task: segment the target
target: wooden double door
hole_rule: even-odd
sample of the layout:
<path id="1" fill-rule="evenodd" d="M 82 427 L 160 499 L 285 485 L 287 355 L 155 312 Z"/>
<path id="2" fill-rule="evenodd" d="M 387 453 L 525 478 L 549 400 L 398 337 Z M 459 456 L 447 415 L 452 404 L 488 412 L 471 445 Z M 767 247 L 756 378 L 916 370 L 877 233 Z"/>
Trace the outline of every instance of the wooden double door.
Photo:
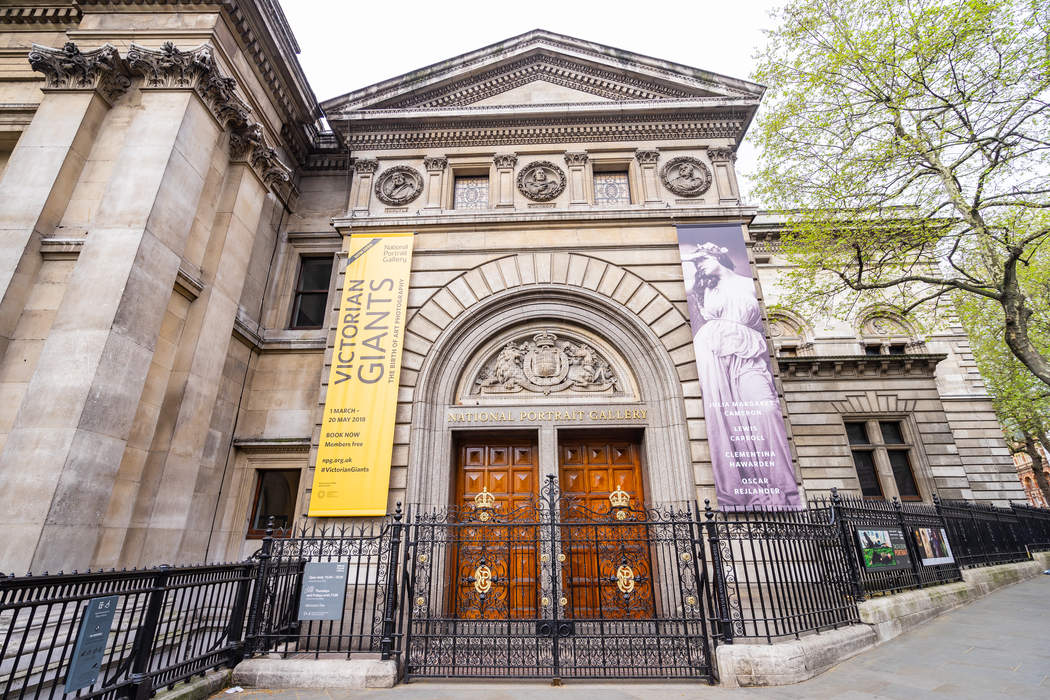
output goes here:
<path id="1" fill-rule="evenodd" d="M 560 438 L 558 442 L 558 480 L 561 500 L 554 527 L 538 518 L 534 507 L 540 494 L 541 478 L 536 440 L 522 437 L 487 437 L 462 440 L 458 450 L 455 503 L 468 510 L 482 491 L 492 494 L 498 514 L 495 524 L 478 523 L 475 528 L 465 527 L 456 551 L 454 610 L 459 617 L 508 617 L 515 619 L 536 617 L 540 591 L 540 558 L 544 552 L 557 560 L 561 569 L 561 590 L 568 600 L 563 613 L 566 617 L 628 617 L 603 608 L 601 591 L 613 572 L 603 570 L 601 549 L 609 547 L 612 540 L 629 541 L 628 547 L 647 551 L 643 526 L 612 523 L 604 530 L 595 523 L 610 521 L 610 494 L 619 489 L 629 494 L 631 507 L 641 507 L 645 498 L 638 440 L 630 436 L 585 434 Z M 484 563 L 499 586 L 500 605 L 490 607 L 488 612 L 477 609 L 473 574 Z M 478 553 L 490 552 L 482 563 Z"/>

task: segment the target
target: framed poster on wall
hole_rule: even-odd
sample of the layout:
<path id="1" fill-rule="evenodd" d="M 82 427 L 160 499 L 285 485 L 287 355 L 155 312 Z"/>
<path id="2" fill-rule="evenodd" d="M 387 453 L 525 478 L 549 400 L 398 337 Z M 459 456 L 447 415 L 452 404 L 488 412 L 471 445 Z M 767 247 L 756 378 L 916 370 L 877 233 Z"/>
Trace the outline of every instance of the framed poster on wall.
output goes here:
<path id="1" fill-rule="evenodd" d="M 911 563 L 903 531 L 899 528 L 882 528 L 878 529 L 857 529 L 856 533 L 858 544 L 861 564 L 864 569 L 870 571 L 903 569 L 911 567 Z"/>
<path id="2" fill-rule="evenodd" d="M 913 533 L 916 546 L 922 565 L 930 566 L 953 563 L 955 561 L 950 548 L 946 531 L 942 528 L 914 528 Z"/>

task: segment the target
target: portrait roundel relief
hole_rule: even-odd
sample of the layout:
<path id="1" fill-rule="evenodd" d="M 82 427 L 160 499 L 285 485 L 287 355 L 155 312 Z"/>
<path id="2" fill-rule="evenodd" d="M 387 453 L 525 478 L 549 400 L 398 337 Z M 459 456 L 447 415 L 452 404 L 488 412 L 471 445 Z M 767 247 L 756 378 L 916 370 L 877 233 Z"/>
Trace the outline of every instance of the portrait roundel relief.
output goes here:
<path id="1" fill-rule="evenodd" d="M 535 161 L 523 168 L 519 173 L 517 179 L 517 186 L 522 195 L 534 201 L 541 202 L 551 201 L 561 194 L 566 186 L 566 177 L 563 171 L 556 165 L 548 161 Z"/>
<path id="2" fill-rule="evenodd" d="M 405 166 L 394 166 L 384 171 L 377 179 L 375 186 L 375 194 L 380 201 L 388 205 L 397 206 L 406 204 L 414 200 L 421 194 L 423 187 L 423 178 L 415 169 Z"/>
<path id="3" fill-rule="evenodd" d="M 703 194 L 710 188 L 712 181 L 710 170 L 700 161 L 694 157 L 680 156 L 670 159 L 661 170 L 661 178 L 665 187 L 674 194 L 683 197 L 695 197 Z"/>

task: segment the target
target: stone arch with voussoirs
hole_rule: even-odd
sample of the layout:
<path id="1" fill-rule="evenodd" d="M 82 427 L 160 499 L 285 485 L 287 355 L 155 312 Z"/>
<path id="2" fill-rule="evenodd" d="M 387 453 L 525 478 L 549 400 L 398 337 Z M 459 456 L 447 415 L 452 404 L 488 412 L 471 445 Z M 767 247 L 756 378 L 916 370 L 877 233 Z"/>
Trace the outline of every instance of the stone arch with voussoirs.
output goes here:
<path id="1" fill-rule="evenodd" d="M 403 369 L 416 373 L 410 415 L 403 418 L 411 427 L 407 464 L 406 501 L 413 504 L 447 505 L 452 479 L 453 437 L 446 420 L 467 365 L 485 343 L 509 327 L 548 319 L 596 334 L 622 354 L 637 382 L 639 397 L 649 408 L 643 451 L 646 465 L 646 498 L 654 503 L 693 502 L 696 488 L 690 441 L 702 439 L 700 395 L 689 323 L 680 309 L 649 283 L 621 267 L 584 255 L 538 252 L 507 255 L 462 273 L 432 295 L 407 322 Z M 540 444 L 540 451 L 555 449 L 553 445 Z"/>

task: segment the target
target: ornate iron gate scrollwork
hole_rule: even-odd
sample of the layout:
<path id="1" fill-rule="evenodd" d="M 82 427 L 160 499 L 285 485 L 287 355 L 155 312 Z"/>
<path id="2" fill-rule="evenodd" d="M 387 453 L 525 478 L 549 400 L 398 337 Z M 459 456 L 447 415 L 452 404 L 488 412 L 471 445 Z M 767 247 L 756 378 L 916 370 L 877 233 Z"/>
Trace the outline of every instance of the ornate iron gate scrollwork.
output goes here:
<path id="1" fill-rule="evenodd" d="M 559 495 L 554 477 L 548 477 L 538 498 L 505 512 L 483 497 L 476 503 L 427 512 L 417 510 L 409 522 L 406 561 L 409 602 L 405 660 L 407 677 L 632 678 L 713 678 L 704 605 L 708 595 L 701 525 L 695 508 L 648 508 L 632 506 L 625 492 L 613 492 L 608 508 L 595 508 Z"/>

